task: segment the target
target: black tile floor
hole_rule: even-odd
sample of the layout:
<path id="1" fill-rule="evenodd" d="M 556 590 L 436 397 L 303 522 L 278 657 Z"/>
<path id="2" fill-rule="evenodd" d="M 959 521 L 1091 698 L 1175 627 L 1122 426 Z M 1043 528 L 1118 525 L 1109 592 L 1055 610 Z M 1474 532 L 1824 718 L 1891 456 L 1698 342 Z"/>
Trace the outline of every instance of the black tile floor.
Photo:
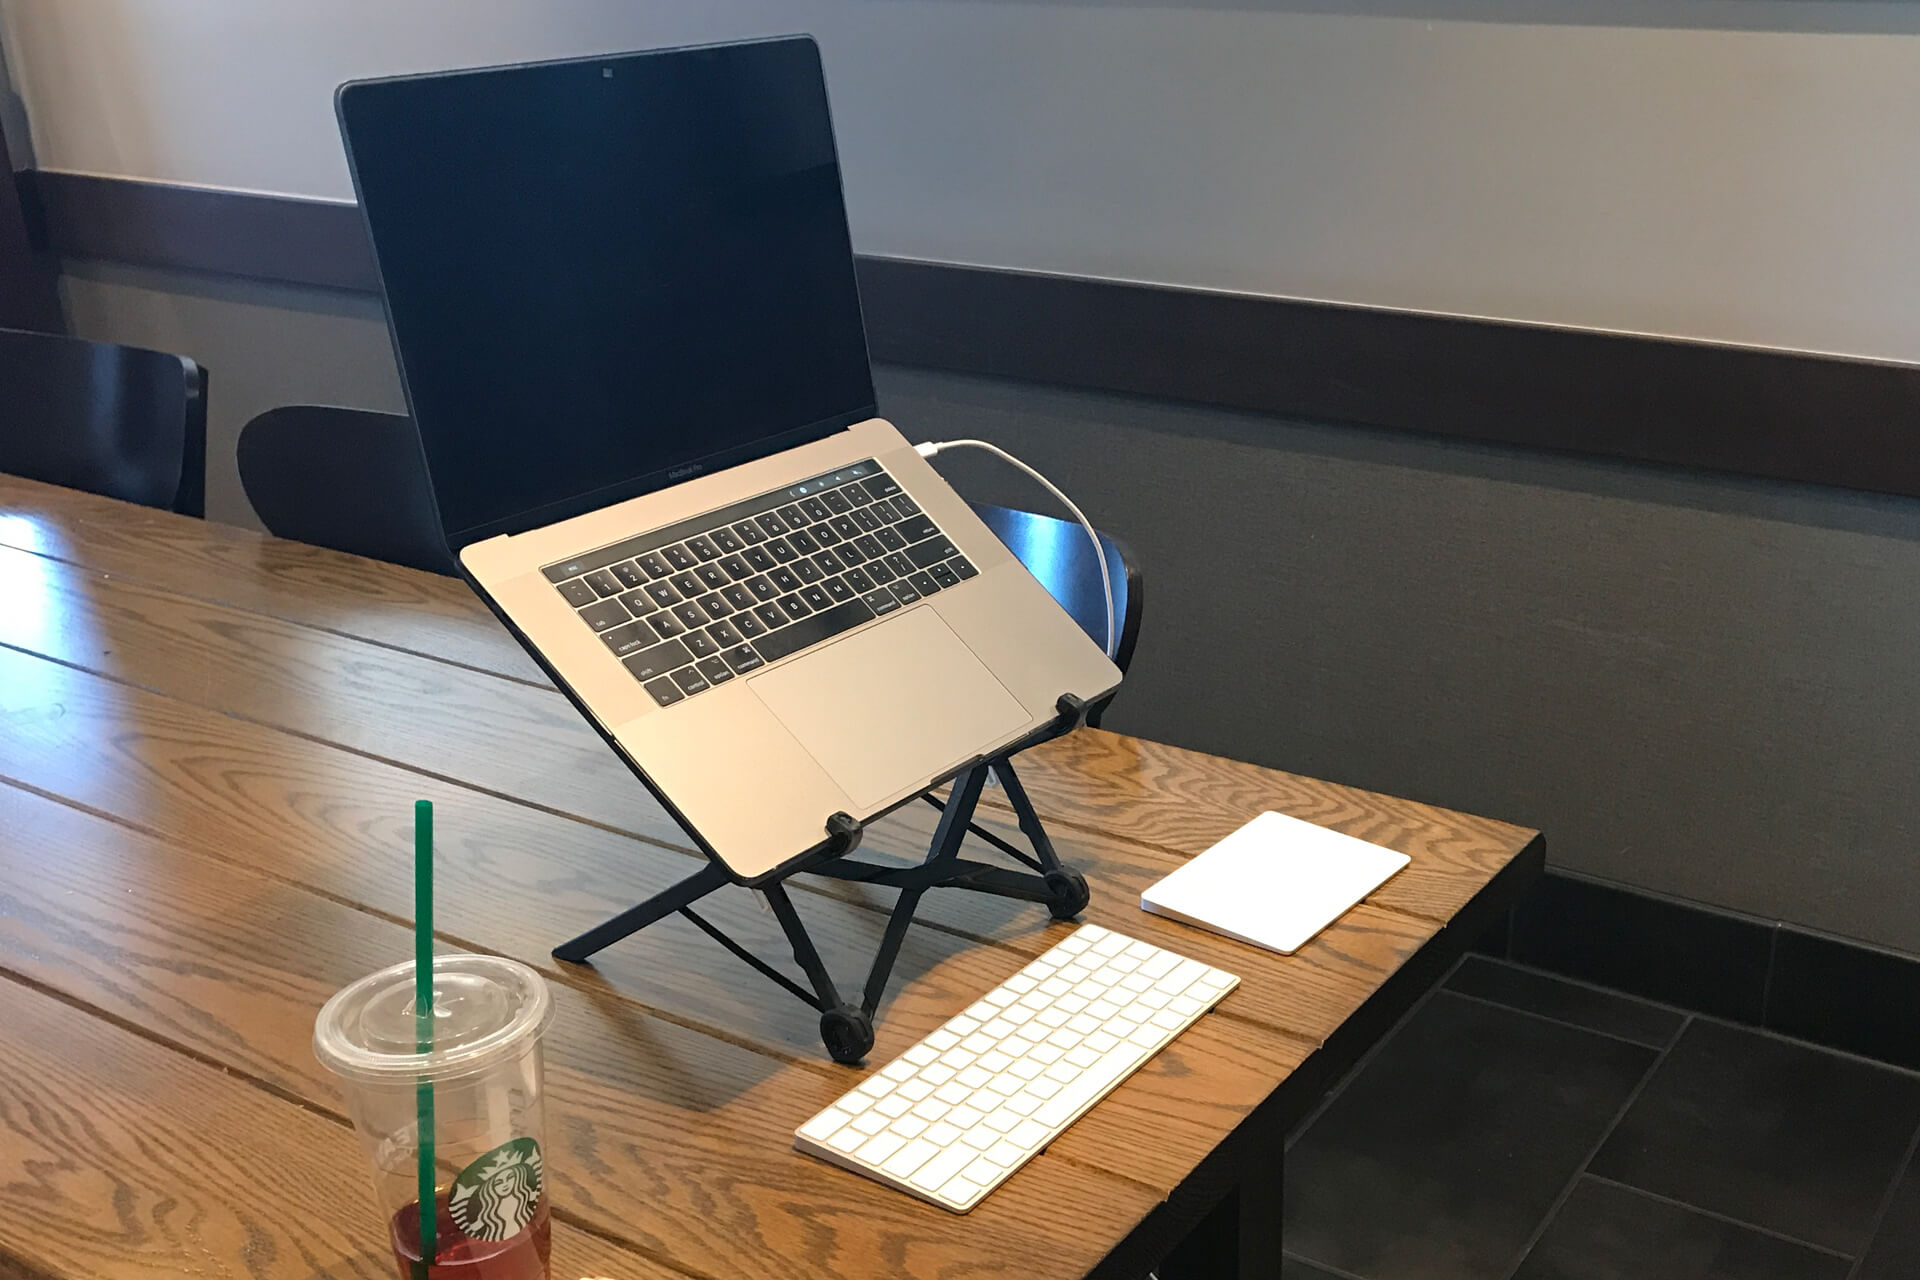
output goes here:
<path id="1" fill-rule="evenodd" d="M 1475 956 L 1470 956 L 1294 1134 L 1287 1156 L 1285 1218 L 1288 1280 L 1920 1280 L 1920 1075 Z"/>

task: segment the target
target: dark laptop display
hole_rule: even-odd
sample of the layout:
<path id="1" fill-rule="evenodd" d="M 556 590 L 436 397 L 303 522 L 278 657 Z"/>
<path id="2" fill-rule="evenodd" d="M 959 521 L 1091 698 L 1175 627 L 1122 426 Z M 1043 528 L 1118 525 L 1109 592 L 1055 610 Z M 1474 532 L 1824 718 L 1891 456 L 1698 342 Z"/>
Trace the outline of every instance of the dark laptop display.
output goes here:
<path id="1" fill-rule="evenodd" d="M 814 42 L 798 37 L 673 54 L 618 55 L 487 74 L 460 73 L 345 86 L 337 103 L 379 257 L 391 323 L 446 531 L 455 545 L 536 526 L 819 437 L 873 415 L 874 399 L 823 78 Z"/>

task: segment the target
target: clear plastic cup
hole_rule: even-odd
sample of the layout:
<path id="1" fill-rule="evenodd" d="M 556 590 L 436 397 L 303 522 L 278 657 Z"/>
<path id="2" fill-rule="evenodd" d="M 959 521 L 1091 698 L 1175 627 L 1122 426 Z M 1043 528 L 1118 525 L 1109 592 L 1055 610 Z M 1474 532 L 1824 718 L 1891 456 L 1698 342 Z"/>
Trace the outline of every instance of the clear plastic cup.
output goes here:
<path id="1" fill-rule="evenodd" d="M 419 1082 L 431 1082 L 436 1176 L 434 1257 L 426 1273 L 434 1280 L 548 1280 L 550 1224 L 544 1165 L 542 1039 L 551 1018 L 551 996 L 541 976 L 523 964 L 497 957 L 457 954 L 435 956 L 432 1051 L 417 1052 L 413 963 L 400 964 L 363 978 L 332 996 L 316 1019 L 314 1046 L 319 1061 L 342 1078 L 351 1115 L 373 1167 L 375 1189 L 400 1277 L 420 1275 Z"/>

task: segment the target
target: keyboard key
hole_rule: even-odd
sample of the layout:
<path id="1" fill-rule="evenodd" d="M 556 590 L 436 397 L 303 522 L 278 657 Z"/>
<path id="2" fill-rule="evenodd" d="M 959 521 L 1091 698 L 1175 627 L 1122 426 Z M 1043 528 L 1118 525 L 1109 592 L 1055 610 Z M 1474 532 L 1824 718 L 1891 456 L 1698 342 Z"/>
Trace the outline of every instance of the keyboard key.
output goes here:
<path id="1" fill-rule="evenodd" d="M 755 642 L 754 647 L 764 661 L 770 662 L 849 629 L 874 617 L 874 611 L 861 601 L 854 600 L 802 619 Z"/>
<path id="2" fill-rule="evenodd" d="M 766 633 L 767 627 L 751 608 L 737 614 L 731 621 L 744 638 L 750 640 Z"/>
<path id="3" fill-rule="evenodd" d="M 950 588 L 958 585 L 960 580 L 943 561 L 930 566 L 926 571 L 931 578 L 942 588 Z"/>
<path id="4" fill-rule="evenodd" d="M 688 664 L 694 659 L 685 644 L 678 640 L 662 642 L 623 658 L 624 665 L 635 677 L 644 682 Z"/>
<path id="5" fill-rule="evenodd" d="M 607 630 L 631 619 L 631 614 L 615 599 L 605 599 L 579 610 L 578 614 L 595 632 Z"/>
<path id="6" fill-rule="evenodd" d="M 832 550 L 824 550 L 812 558 L 812 563 L 818 567 L 824 574 L 831 575 L 841 573 L 849 566 L 843 563 Z"/>
<path id="7" fill-rule="evenodd" d="M 683 700 L 684 696 L 672 679 L 663 676 L 647 683 L 642 687 L 662 706 L 668 706 Z"/>
<path id="8" fill-rule="evenodd" d="M 782 537 L 773 539 L 764 545 L 768 553 L 776 561 L 783 564 L 789 563 L 795 559 L 798 554 L 790 543 L 788 538 Z"/>
<path id="9" fill-rule="evenodd" d="M 817 1116 L 800 1130 L 801 1135 L 817 1141 L 824 1142 L 849 1122 L 852 1117 L 837 1108 L 829 1108 Z"/>
<path id="10" fill-rule="evenodd" d="M 865 490 L 864 486 L 857 484 L 850 484 L 837 491 L 842 494 L 854 507 L 865 506 L 873 501 L 873 496 Z"/>
<path id="11" fill-rule="evenodd" d="M 790 566 L 794 573 L 803 584 L 811 584 L 820 582 L 824 576 L 821 570 L 809 559 L 797 560 Z"/>
<path id="12" fill-rule="evenodd" d="M 856 1151 L 858 1158 L 871 1165 L 881 1166 L 905 1144 L 906 1140 L 889 1133 L 883 1133 L 870 1140 Z"/>
<path id="13" fill-rule="evenodd" d="M 865 565 L 865 570 L 872 578 L 876 584 L 885 585 L 895 580 L 899 576 L 886 565 L 883 560 L 876 559 Z"/>
<path id="14" fill-rule="evenodd" d="M 850 541 L 841 543 L 836 549 L 836 553 L 843 564 L 850 567 L 864 563 L 868 558 L 864 552 L 858 547 L 857 542 Z"/>
<path id="15" fill-rule="evenodd" d="M 696 663 L 696 669 L 712 684 L 717 685 L 733 678 L 734 673 L 727 663 L 719 655 Z"/>
<path id="16" fill-rule="evenodd" d="M 876 498 L 887 497 L 900 491 L 899 487 L 892 477 L 884 473 L 862 482 L 870 495 Z"/>
<path id="17" fill-rule="evenodd" d="M 866 572 L 858 568 L 852 568 L 845 575 L 846 580 L 856 593 L 864 594 L 873 590 L 876 585 Z"/>
<path id="18" fill-rule="evenodd" d="M 901 607 L 901 602 L 895 598 L 891 592 L 884 589 L 877 589 L 860 597 L 876 615 L 886 614 Z"/>
<path id="19" fill-rule="evenodd" d="M 849 515 L 840 515 L 828 522 L 829 527 L 842 538 L 849 539 L 857 538 L 863 531 L 857 522 Z"/>
<path id="20" fill-rule="evenodd" d="M 681 635 L 687 629 L 669 612 L 659 612 L 646 618 L 646 623 L 654 629 L 663 640 Z"/>
<path id="21" fill-rule="evenodd" d="M 786 523 L 774 512 L 768 512 L 757 517 L 757 523 L 768 538 L 775 538 L 785 534 L 788 530 Z"/>
<path id="22" fill-rule="evenodd" d="M 709 686 L 704 677 L 694 667 L 686 667 L 675 672 L 671 677 L 684 693 L 691 695 L 706 690 Z"/>
<path id="23" fill-rule="evenodd" d="M 780 516 L 786 523 L 790 531 L 800 529 L 811 523 L 811 519 L 796 505 L 788 505 L 780 508 L 778 512 Z"/>
<path id="24" fill-rule="evenodd" d="M 761 572 L 765 572 L 772 569 L 777 563 L 764 546 L 750 547 L 743 557 L 750 567 Z"/>
<path id="25" fill-rule="evenodd" d="M 898 531 L 890 527 L 884 527 L 873 536 L 888 552 L 898 552 L 907 545 L 907 540 L 902 537 Z"/>
<path id="26" fill-rule="evenodd" d="M 910 496 L 903 492 L 893 496 L 892 501 L 893 506 L 904 516 L 911 516 L 919 514 L 921 509 Z"/>
<path id="27" fill-rule="evenodd" d="M 803 584 L 790 566 L 780 566 L 767 576 L 771 583 L 781 593 L 797 591 Z"/>
<path id="28" fill-rule="evenodd" d="M 929 1191 L 937 1190 L 973 1160 L 973 1152 L 963 1147 L 948 1147 L 940 1150 L 936 1144 L 936 1154 L 911 1175 L 911 1182 Z"/>
<path id="29" fill-rule="evenodd" d="M 811 609 L 817 611 L 824 610 L 832 606 L 833 602 L 822 585 L 811 585 L 804 588 L 798 593 L 801 600 Z"/>
<path id="30" fill-rule="evenodd" d="M 591 604 L 599 598 L 592 588 L 582 579 L 577 578 L 559 584 L 558 589 L 566 600 L 576 608 Z"/>
<path id="31" fill-rule="evenodd" d="M 753 576 L 754 570 L 741 555 L 734 554 L 726 556 L 719 561 L 718 567 L 723 570 L 735 581 L 741 581 Z"/>
<path id="32" fill-rule="evenodd" d="M 705 562 L 718 559 L 721 553 L 704 535 L 688 539 L 685 545 L 698 561 Z"/>
<path id="33" fill-rule="evenodd" d="M 714 545 L 724 554 L 737 553 L 744 549 L 745 544 L 739 536 L 730 528 L 720 528 L 709 535 Z"/>
<path id="34" fill-rule="evenodd" d="M 902 579 L 891 584 L 888 589 L 902 605 L 914 603 L 920 599 L 920 593 L 912 587 L 906 579 Z"/>
<path id="35" fill-rule="evenodd" d="M 756 600 L 764 603 L 775 599 L 783 592 L 772 581 L 769 575 L 757 575 L 744 584 Z"/>
<path id="36" fill-rule="evenodd" d="M 886 550 L 875 535 L 868 534 L 854 540 L 853 545 L 859 549 L 869 560 L 879 560 L 886 554 Z"/>
<path id="37" fill-rule="evenodd" d="M 647 575 L 634 561 L 624 561 L 609 568 L 611 572 L 626 588 L 638 588 L 647 581 Z"/>
<path id="38" fill-rule="evenodd" d="M 694 658 L 704 658 L 716 655 L 719 651 L 719 646 L 703 631 L 689 631 L 681 640 Z"/>
<path id="39" fill-rule="evenodd" d="M 766 603 L 755 607 L 753 614 L 769 630 L 778 628 L 790 621 L 789 616 L 775 603 Z"/>
<path id="40" fill-rule="evenodd" d="M 958 554 L 952 543 L 942 536 L 936 535 L 909 548 L 906 554 L 916 567 L 924 569 Z"/>
<path id="41" fill-rule="evenodd" d="M 924 596 L 936 593 L 941 588 L 928 573 L 923 571 L 908 575 L 908 580 L 917 591 Z"/>
<path id="42" fill-rule="evenodd" d="M 733 611 L 732 607 L 724 600 L 717 591 L 701 597 L 696 603 L 700 608 L 706 612 L 711 619 L 719 619 L 730 615 Z"/>
<path id="43" fill-rule="evenodd" d="M 616 657 L 623 657 L 655 643 L 655 633 L 643 623 L 634 622 L 601 633 L 601 637 Z"/>
<path id="44" fill-rule="evenodd" d="M 975 566 L 963 556 L 956 556 L 948 561 L 948 566 L 958 579 L 966 580 L 976 576 L 979 572 Z"/>
<path id="45" fill-rule="evenodd" d="M 735 673 L 744 674 L 763 665 L 762 660 L 749 645 L 743 644 L 727 651 L 722 655 L 727 664 Z"/>
<path id="46" fill-rule="evenodd" d="M 696 572 L 697 579 L 708 589 L 716 591 L 728 585 L 733 579 L 717 564 L 704 564 Z"/>
<path id="47" fill-rule="evenodd" d="M 687 571 L 695 567 L 698 561 L 683 545 L 675 544 L 661 549 L 661 554 L 675 571 Z"/>
<path id="48" fill-rule="evenodd" d="M 692 598 L 704 593 L 708 589 L 693 572 L 683 572 L 675 575 L 668 580 L 675 590 L 684 598 Z"/>
<path id="49" fill-rule="evenodd" d="M 741 633 L 733 624 L 727 621 L 718 621 L 707 629 L 707 634 L 724 649 L 734 647 L 744 643 Z M 751 614 L 743 616 L 751 618 Z"/>
<path id="50" fill-rule="evenodd" d="M 937 535 L 939 530 L 931 519 L 922 514 L 902 521 L 895 527 L 897 533 L 910 544 Z"/>
<path id="51" fill-rule="evenodd" d="M 912 562 L 910 558 L 903 554 L 896 552 L 887 556 L 885 561 L 889 568 L 902 577 L 907 577 L 917 571 L 917 567 Z"/>
<path id="52" fill-rule="evenodd" d="M 737 611 L 750 610 L 756 602 L 752 593 L 743 583 L 735 583 L 724 589 L 720 594 L 730 607 Z"/>
<path id="53" fill-rule="evenodd" d="M 778 601 L 779 606 L 786 614 L 791 621 L 796 622 L 809 616 L 813 611 L 795 594 L 789 594 Z"/>
<path id="54" fill-rule="evenodd" d="M 923 1139 L 913 1139 L 880 1166 L 887 1172 L 897 1178 L 908 1178 L 924 1164 L 939 1153 L 939 1149 Z"/>
<path id="55" fill-rule="evenodd" d="M 649 552 L 637 558 L 636 563 L 646 572 L 649 577 L 657 580 L 669 576 L 673 570 L 658 552 Z"/>
<path id="56" fill-rule="evenodd" d="M 600 597 L 613 597 L 627 588 L 609 571 L 602 569 L 587 574 L 582 580 Z"/>
<path id="57" fill-rule="evenodd" d="M 869 534 L 882 527 L 882 523 L 872 511 L 864 509 L 858 509 L 852 513 L 855 522 L 862 531 Z"/>
<path id="58" fill-rule="evenodd" d="M 824 521 L 832 514 L 819 497 L 809 497 L 801 500 L 798 506 L 808 517 L 810 521 Z"/>
<path id="59" fill-rule="evenodd" d="M 648 584 L 644 589 L 656 605 L 663 607 L 679 603 L 684 598 L 668 581 L 659 581 Z"/>
<path id="60" fill-rule="evenodd" d="M 830 599 L 836 602 L 842 602 L 855 598 L 855 592 L 843 578 L 836 576 L 825 581 L 822 585 Z"/>
<path id="61" fill-rule="evenodd" d="M 810 555 L 820 550 L 820 545 L 806 530 L 800 529 L 788 535 L 787 542 L 797 551 L 806 555 Z"/>
<path id="62" fill-rule="evenodd" d="M 652 600 L 643 589 L 625 592 L 616 598 L 635 617 L 640 617 L 652 612 L 659 607 Z"/>
<path id="63" fill-rule="evenodd" d="M 821 495 L 821 501 L 829 512 L 837 514 L 848 512 L 852 505 L 840 490 L 830 490 Z"/>
<path id="64" fill-rule="evenodd" d="M 827 523 L 821 523 L 809 527 L 808 534 L 823 547 L 831 547 L 841 542 L 844 536 L 836 531 Z"/>
<path id="65" fill-rule="evenodd" d="M 757 544 L 765 539 L 768 535 L 754 521 L 744 521 L 734 525 L 733 530 L 743 542 L 750 546 Z"/>
<path id="66" fill-rule="evenodd" d="M 712 620 L 695 601 L 687 601 L 673 607 L 672 613 L 681 623 L 690 628 L 702 627 Z"/>

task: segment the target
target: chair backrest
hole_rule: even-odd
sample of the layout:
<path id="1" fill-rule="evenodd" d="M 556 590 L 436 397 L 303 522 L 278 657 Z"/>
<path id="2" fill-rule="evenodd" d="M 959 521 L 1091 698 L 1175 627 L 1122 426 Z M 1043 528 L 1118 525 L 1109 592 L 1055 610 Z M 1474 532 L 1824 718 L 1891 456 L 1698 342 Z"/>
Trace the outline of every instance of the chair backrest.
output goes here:
<path id="1" fill-rule="evenodd" d="M 1075 522 L 1028 512 L 974 503 L 972 508 L 1098 645 L 1106 641 L 1105 610 L 1099 571 L 1084 530 Z M 1113 584 L 1117 643 L 1114 662 L 1125 673 L 1136 646 L 1144 598 L 1143 579 L 1136 559 L 1122 542 L 1106 533 L 1096 530 Z M 1098 713 L 1089 722 L 1098 725 Z"/>
<path id="2" fill-rule="evenodd" d="M 457 572 L 439 525 L 418 440 L 409 417 L 360 409 L 301 405 L 270 409 L 248 422 L 239 436 L 237 455 L 244 490 L 257 515 L 273 535 L 447 575 Z"/>
<path id="3" fill-rule="evenodd" d="M 168 353 L 34 332 L 0 329 L 0 471 L 198 517 L 204 516 L 206 396 L 206 373 L 194 360 Z"/>

